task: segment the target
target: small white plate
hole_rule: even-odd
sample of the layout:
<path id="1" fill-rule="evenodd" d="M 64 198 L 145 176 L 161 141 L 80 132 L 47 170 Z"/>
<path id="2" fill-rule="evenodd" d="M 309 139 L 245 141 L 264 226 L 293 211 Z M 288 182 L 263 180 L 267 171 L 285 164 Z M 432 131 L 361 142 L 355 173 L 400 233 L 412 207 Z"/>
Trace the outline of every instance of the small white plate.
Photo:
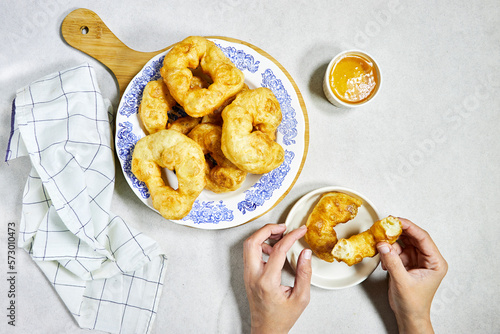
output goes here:
<path id="1" fill-rule="evenodd" d="M 290 211 L 286 220 L 287 232 L 306 224 L 309 215 L 319 200 L 322 194 L 329 192 L 341 192 L 360 199 L 363 201 L 363 205 L 358 209 L 358 213 L 354 219 L 344 224 L 339 224 L 335 228 L 338 238 L 348 238 L 348 237 L 366 230 L 375 222 L 381 218 L 373 204 L 364 196 L 352 190 L 345 188 L 332 186 L 318 189 L 307 194 L 297 201 Z M 360 263 L 350 267 L 346 264 L 342 262 L 336 262 L 330 263 L 320 259 L 313 252 L 312 261 L 312 277 L 311 284 L 326 289 L 340 289 L 350 287 L 358 284 L 365 280 L 376 268 L 379 263 L 379 254 L 372 258 L 366 258 Z M 310 248 L 303 238 L 295 243 L 287 253 L 287 259 L 295 271 L 298 257 L 301 251 L 305 248 Z"/>

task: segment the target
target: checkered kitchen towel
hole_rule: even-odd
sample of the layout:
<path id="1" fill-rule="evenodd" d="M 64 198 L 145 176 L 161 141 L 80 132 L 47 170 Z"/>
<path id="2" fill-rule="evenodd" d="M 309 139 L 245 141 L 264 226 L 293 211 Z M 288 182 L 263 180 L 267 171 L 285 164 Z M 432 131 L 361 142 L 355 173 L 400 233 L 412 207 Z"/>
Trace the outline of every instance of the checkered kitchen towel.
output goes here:
<path id="1" fill-rule="evenodd" d="M 34 82 L 18 91 L 13 105 L 12 130 L 5 161 L 29 154 L 32 166 L 24 191 L 18 245 L 26 250 L 44 273 L 81 327 L 115 333 L 147 333 L 151 330 L 161 294 L 166 266 L 166 259 L 155 241 L 128 226 L 122 219 L 109 211 L 114 187 L 115 171 L 110 119 L 110 104 L 100 93 L 93 68 L 88 63 L 47 76 Z"/>

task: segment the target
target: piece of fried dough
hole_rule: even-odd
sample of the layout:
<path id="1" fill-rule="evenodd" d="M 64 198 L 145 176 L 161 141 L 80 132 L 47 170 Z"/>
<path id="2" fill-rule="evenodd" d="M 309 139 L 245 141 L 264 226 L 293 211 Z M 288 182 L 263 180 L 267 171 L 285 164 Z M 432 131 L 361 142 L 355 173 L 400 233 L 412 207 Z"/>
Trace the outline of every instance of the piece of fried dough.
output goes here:
<path id="1" fill-rule="evenodd" d="M 306 221 L 307 231 L 305 235 L 305 240 L 309 245 L 312 251 L 321 259 L 328 262 L 333 262 L 334 258 L 332 254 L 332 250 L 337 242 L 337 236 L 334 227 L 338 224 L 347 222 L 355 217 L 358 211 L 358 207 L 362 205 L 362 200 L 340 192 L 331 192 L 323 194 Z"/>
<path id="2" fill-rule="evenodd" d="M 193 76 L 190 83 L 190 88 L 193 89 L 203 89 L 208 88 L 210 84 L 200 77 L 193 75 Z"/>
<path id="3" fill-rule="evenodd" d="M 351 266 L 360 262 L 366 257 L 372 257 L 377 254 L 376 244 L 379 242 L 386 242 L 392 244 L 396 241 L 402 232 L 402 225 L 399 219 L 390 216 L 376 222 L 367 230 L 361 233 L 352 236 L 347 239 L 340 239 L 333 249 L 332 255 L 338 262 L 342 261 Z"/>
<path id="4" fill-rule="evenodd" d="M 173 122 L 168 124 L 168 129 L 176 130 L 177 131 L 182 133 L 186 135 L 201 122 L 201 118 L 195 118 L 190 116 L 186 116 L 184 117 L 178 118 L 177 120 Z"/>
<path id="5" fill-rule="evenodd" d="M 172 109 L 172 107 L 176 105 L 176 102 L 170 94 L 168 89 L 162 79 L 151 81 L 147 83 L 144 89 L 142 99 L 138 109 L 138 113 L 143 125 L 148 133 L 152 134 L 166 128 L 168 120 L 168 111 Z"/>
<path id="6" fill-rule="evenodd" d="M 211 113 L 222 105 L 225 101 L 233 96 L 241 90 L 244 82 L 244 75 L 224 54 L 218 46 L 214 43 L 205 38 L 197 36 L 191 36 L 176 44 L 165 56 L 163 66 L 160 71 L 163 78 L 171 94 L 174 98 L 184 109 L 187 114 L 193 117 L 201 117 Z M 203 73 L 209 76 L 212 82 L 207 88 L 191 88 L 190 83 L 193 76 L 193 71 L 200 66 Z"/>
<path id="7" fill-rule="evenodd" d="M 217 125 L 207 123 L 198 125 L 187 135 L 200 145 L 205 155 L 209 154 L 212 159 L 217 163 L 215 165 L 209 158 L 207 161 L 206 188 L 216 193 L 220 193 L 233 191 L 239 188 L 244 181 L 247 173 L 241 170 L 228 160 L 224 155 L 221 149 L 221 140 L 222 128 Z"/>
<path id="8" fill-rule="evenodd" d="M 132 157 L 132 172 L 139 180 L 145 183 L 151 195 L 154 208 L 158 210 L 162 216 L 168 219 L 180 219 L 186 216 L 190 211 L 194 202 L 205 186 L 206 163 L 204 155 L 199 145 L 191 139 L 177 131 L 165 129 L 142 138 L 136 143 Z M 176 190 L 165 184 L 161 174 L 161 168 L 167 168 L 171 170 L 175 170 L 178 182 L 178 189 Z"/>
<path id="9" fill-rule="evenodd" d="M 147 132 L 151 134 L 170 127 L 168 123 L 168 113 L 177 103 L 171 95 L 162 78 L 154 81 L 149 82 L 144 89 L 142 99 L 138 111 L 139 116 Z M 199 123 L 201 119 L 193 125 L 194 119 L 195 118 L 189 119 L 192 128 L 186 128 L 188 118 L 186 118 L 182 121 L 178 121 L 183 125 L 178 124 L 174 126 L 175 130 L 180 131 L 186 134 L 197 124 Z M 190 83 L 191 89 L 202 88 L 208 87 L 208 84 L 202 79 L 196 76 L 193 76 Z"/>
<path id="10" fill-rule="evenodd" d="M 206 115 L 202 118 L 201 123 L 208 123 L 222 126 L 223 123 L 222 114 L 223 109 L 228 105 L 233 102 L 236 97 L 236 95 L 226 100 L 226 102 L 220 107 L 210 114 Z M 238 94 L 249 89 L 248 85 L 244 84 L 242 89 L 241 90 Z"/>
<path id="11" fill-rule="evenodd" d="M 222 139 L 221 144 L 224 155 L 232 162 L 241 169 L 250 173 L 259 174 L 267 173 L 280 165 L 284 160 L 284 151 L 280 144 L 275 141 L 275 132 L 281 121 L 282 116 L 279 103 L 271 90 L 267 88 L 262 87 L 244 91 L 237 95 L 236 99 L 223 110 L 222 114 L 223 122 Z"/>

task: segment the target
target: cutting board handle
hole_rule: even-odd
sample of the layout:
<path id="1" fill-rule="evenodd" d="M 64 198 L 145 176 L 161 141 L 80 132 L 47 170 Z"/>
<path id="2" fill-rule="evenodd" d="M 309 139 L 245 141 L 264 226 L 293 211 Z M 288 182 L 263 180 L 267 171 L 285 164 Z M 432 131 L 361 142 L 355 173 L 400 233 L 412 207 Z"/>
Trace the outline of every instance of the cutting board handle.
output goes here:
<path id="1" fill-rule="evenodd" d="M 62 23 L 61 30 L 63 37 L 69 45 L 89 55 L 102 63 L 110 69 L 117 79 L 121 96 L 123 92 L 131 80 L 143 67 L 149 60 L 159 53 L 167 49 L 151 52 L 139 52 L 128 47 L 116 37 L 100 18 L 96 13 L 88 9 L 81 8 L 73 11 L 66 16 Z"/>

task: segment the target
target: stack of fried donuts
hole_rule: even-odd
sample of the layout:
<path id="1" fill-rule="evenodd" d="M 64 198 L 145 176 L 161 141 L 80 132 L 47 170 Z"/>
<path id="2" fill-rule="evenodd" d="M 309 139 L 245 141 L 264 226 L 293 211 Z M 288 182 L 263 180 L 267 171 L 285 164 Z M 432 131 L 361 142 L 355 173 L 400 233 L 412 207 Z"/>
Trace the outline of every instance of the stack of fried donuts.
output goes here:
<path id="1" fill-rule="evenodd" d="M 276 131 L 282 117 L 279 103 L 270 89 L 261 87 L 251 90 L 244 82 L 244 74 L 227 58 L 216 44 L 203 37 L 191 36 L 178 43 L 166 54 L 160 71 L 162 78 L 148 83 L 144 90 L 138 113 L 143 126 L 148 134 L 136 143 L 132 157 L 132 171 L 137 178 L 145 183 L 150 192 L 154 207 L 167 219 L 181 219 L 189 213 L 195 200 L 204 188 L 217 193 L 231 192 L 239 188 L 245 180 L 247 173 L 258 174 L 267 173 L 279 166 L 284 160 L 284 150 L 276 141 Z M 161 174 L 161 168 L 174 169 L 178 182 L 177 190 L 166 184 Z M 188 116 L 169 122 L 169 114 L 175 106 L 181 107 Z"/>

